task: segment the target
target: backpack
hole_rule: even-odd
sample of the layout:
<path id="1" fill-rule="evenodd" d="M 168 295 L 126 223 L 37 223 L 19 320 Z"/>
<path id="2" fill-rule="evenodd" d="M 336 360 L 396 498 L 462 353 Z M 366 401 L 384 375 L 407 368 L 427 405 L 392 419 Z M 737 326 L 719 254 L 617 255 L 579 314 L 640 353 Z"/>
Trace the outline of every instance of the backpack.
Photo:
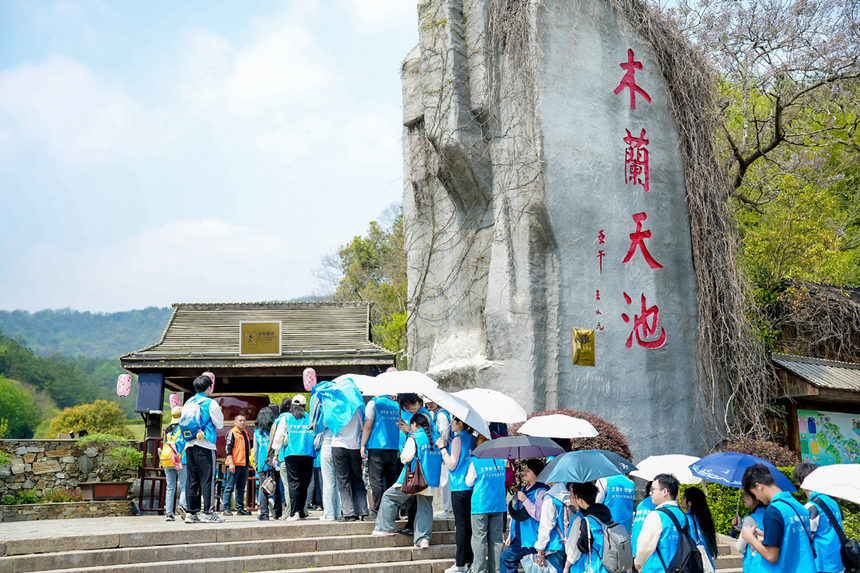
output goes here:
<path id="1" fill-rule="evenodd" d="M 611 573 L 621 573 L 633 569 L 633 556 L 630 535 L 624 526 L 614 521 L 605 522 L 591 515 L 602 527 L 603 539 L 603 549 L 601 560 L 603 567 Z"/>
<path id="2" fill-rule="evenodd" d="M 656 510 L 668 515 L 679 534 L 677 551 L 673 559 L 667 566 L 659 550 L 659 544 L 656 552 L 660 561 L 667 573 L 703 573 L 704 569 L 702 555 L 699 550 L 695 541 L 691 535 L 687 523 L 682 527 L 673 513 L 666 508 L 663 507 Z"/>
<path id="3" fill-rule="evenodd" d="M 179 422 L 179 426 L 182 439 L 185 441 L 195 440 L 198 432 L 204 430 L 203 413 L 202 415 L 201 404 L 202 400 L 197 400 L 193 397 L 183 406 L 181 418 Z M 207 405 L 208 407 L 208 400 L 206 400 Z"/>
<path id="4" fill-rule="evenodd" d="M 175 428 L 168 427 L 163 442 L 162 447 L 159 453 L 159 457 L 162 467 L 167 468 L 173 467 L 178 470 L 183 468 L 181 460 L 181 449 L 177 442 L 180 436 L 180 431 L 177 424 Z"/>
<path id="5" fill-rule="evenodd" d="M 826 504 L 815 499 L 811 497 L 810 501 L 822 510 L 827 516 L 831 525 L 837 533 L 841 543 L 841 548 L 840 555 L 846 573 L 854 573 L 860 570 L 860 545 L 857 540 L 847 538 L 842 527 L 839 524 L 832 512 Z"/>

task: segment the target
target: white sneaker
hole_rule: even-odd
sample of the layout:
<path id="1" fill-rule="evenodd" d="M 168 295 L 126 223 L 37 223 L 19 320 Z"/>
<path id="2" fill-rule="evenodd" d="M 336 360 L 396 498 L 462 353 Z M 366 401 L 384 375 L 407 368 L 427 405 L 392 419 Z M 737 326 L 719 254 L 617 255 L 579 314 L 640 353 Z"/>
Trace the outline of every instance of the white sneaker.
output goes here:
<path id="1" fill-rule="evenodd" d="M 395 532 L 391 532 L 375 529 L 371 532 L 372 537 L 373 536 L 384 537 L 391 536 L 395 536 L 396 534 Z"/>
<path id="2" fill-rule="evenodd" d="M 336 521 L 336 518 L 332 517 L 321 516 L 319 519 L 321 521 Z"/>
<path id="3" fill-rule="evenodd" d="M 430 547 L 430 543 L 429 539 L 425 538 L 422 538 L 416 545 L 417 548 L 425 549 Z"/>
<path id="4" fill-rule="evenodd" d="M 455 564 L 444 571 L 444 573 L 466 573 L 468 570 L 467 566 L 461 567 L 460 567 Z"/>
<path id="5" fill-rule="evenodd" d="M 298 513 L 296 513 L 287 518 L 287 521 L 296 521 L 300 519 L 300 517 Z"/>
<path id="6" fill-rule="evenodd" d="M 204 513 L 200 519 L 201 522 L 214 523 L 223 523 L 225 520 L 221 517 L 216 514 L 217 513 L 211 512 L 213 513 Z"/>
<path id="7" fill-rule="evenodd" d="M 454 519 L 454 516 L 453 511 L 444 511 L 438 513 L 434 515 L 434 519 L 437 520 Z"/>

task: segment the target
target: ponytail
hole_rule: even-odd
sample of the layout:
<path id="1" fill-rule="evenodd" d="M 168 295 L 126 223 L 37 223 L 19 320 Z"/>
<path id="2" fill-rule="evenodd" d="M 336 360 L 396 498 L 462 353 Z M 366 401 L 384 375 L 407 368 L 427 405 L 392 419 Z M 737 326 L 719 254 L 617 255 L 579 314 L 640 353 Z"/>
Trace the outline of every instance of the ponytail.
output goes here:
<path id="1" fill-rule="evenodd" d="M 411 423 L 415 424 L 419 429 L 423 429 L 425 432 L 432 449 L 437 448 L 432 438 L 430 419 L 425 413 L 420 412 L 412 416 Z"/>

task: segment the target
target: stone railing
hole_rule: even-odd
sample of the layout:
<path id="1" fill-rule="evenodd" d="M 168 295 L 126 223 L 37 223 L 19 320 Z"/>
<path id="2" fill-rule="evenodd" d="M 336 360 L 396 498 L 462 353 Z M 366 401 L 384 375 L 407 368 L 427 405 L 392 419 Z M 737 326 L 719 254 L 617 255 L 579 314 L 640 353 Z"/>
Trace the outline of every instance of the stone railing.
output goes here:
<path id="1" fill-rule="evenodd" d="M 81 483 L 100 481 L 95 472 L 102 460 L 103 454 L 93 446 L 79 447 L 76 440 L 0 440 L 0 449 L 11 456 L 11 464 L 0 466 L 0 496 L 13 493 L 20 490 L 33 491 L 39 494 L 54 488 L 75 488 Z"/>

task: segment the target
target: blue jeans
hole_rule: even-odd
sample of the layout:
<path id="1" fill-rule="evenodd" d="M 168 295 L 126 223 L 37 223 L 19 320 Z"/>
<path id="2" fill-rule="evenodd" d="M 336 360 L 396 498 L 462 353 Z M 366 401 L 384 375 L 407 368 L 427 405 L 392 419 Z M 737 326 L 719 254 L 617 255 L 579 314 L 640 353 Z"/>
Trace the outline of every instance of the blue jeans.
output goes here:
<path id="1" fill-rule="evenodd" d="M 238 510 L 243 510 L 245 503 L 245 492 L 248 470 L 247 466 L 235 466 L 235 471 L 231 472 L 227 466 L 225 466 L 225 483 L 222 501 L 222 509 L 227 511 L 232 509 L 232 495 L 235 489 L 236 495 L 236 506 Z"/>
<path id="2" fill-rule="evenodd" d="M 504 511 L 499 513 L 472 514 L 471 518 L 472 534 L 473 569 L 474 573 L 496 573 L 499 568 L 499 563 L 502 551 L 505 515 Z"/>
<path id="3" fill-rule="evenodd" d="M 385 491 L 380 502 L 376 523 L 376 529 L 381 531 L 394 532 L 398 508 L 409 498 L 414 497 L 417 503 L 417 510 L 414 527 L 413 540 L 416 544 L 423 539 L 431 540 L 432 535 L 433 519 L 432 496 L 428 496 L 416 494 L 404 494 L 399 487 L 392 486 Z"/>
<path id="4" fill-rule="evenodd" d="M 332 455 L 332 449 L 330 445 L 323 445 L 320 456 L 322 481 L 323 499 L 323 517 L 327 519 L 335 519 L 341 516 L 340 502 L 340 498 L 336 480 L 335 470 Z"/>
<path id="5" fill-rule="evenodd" d="M 179 470 L 173 467 L 164 468 L 166 480 L 165 507 L 165 515 L 174 515 L 176 486 L 178 476 L 179 486 L 179 503 L 181 507 L 186 507 L 185 489 L 186 471 L 184 467 Z"/>

